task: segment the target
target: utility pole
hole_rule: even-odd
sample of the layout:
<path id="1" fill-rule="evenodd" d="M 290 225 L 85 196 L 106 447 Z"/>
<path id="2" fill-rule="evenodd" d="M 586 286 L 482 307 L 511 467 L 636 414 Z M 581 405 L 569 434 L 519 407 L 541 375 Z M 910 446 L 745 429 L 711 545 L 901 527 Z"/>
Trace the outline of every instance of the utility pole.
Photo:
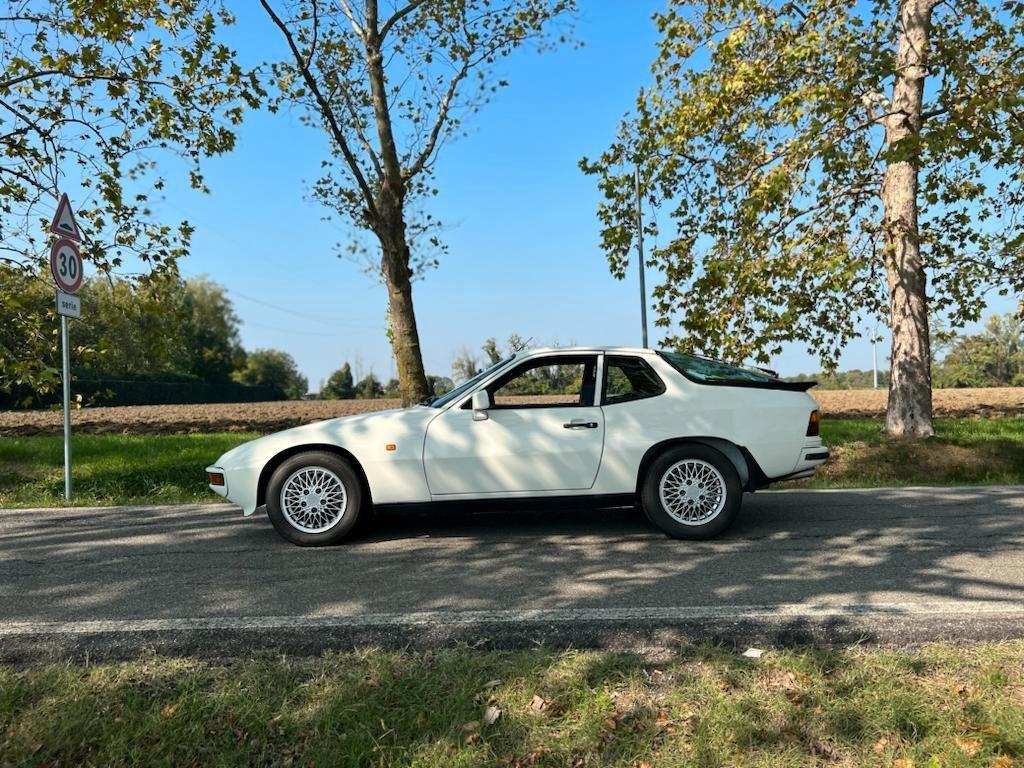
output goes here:
<path id="1" fill-rule="evenodd" d="M 635 166 L 635 190 L 636 198 L 635 203 L 639 276 L 642 332 L 642 348 L 648 349 L 648 342 L 647 311 L 646 302 L 645 273 L 641 192 L 640 169 L 639 162 Z"/>
<path id="2" fill-rule="evenodd" d="M 873 374 L 873 388 L 878 390 L 878 378 L 877 355 L 877 340 L 872 340 Z"/>

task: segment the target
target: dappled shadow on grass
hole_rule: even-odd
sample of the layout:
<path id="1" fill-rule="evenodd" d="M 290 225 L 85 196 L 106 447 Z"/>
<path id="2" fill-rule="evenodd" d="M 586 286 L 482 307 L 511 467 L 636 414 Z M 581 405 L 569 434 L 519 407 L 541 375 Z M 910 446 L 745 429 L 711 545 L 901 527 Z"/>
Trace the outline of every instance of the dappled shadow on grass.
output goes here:
<path id="1" fill-rule="evenodd" d="M 936 437 L 918 441 L 889 440 L 881 422 L 858 420 L 825 422 L 822 429 L 823 439 L 832 448 L 832 456 L 813 479 L 786 484 L 792 487 L 851 487 L 1012 483 L 1024 482 L 1024 418 L 997 419 L 936 419 Z"/>
<path id="2" fill-rule="evenodd" d="M 223 664 L 149 658 L 125 665 L 83 667 L 63 666 L 1 672 L 0 721 L 7 725 L 0 751 L 1 762 L 124 765 L 147 763 L 240 765 L 453 766 L 459 765 L 592 766 L 663 764 L 785 766 L 815 764 L 892 764 L 896 759 L 962 765 L 992 765 L 999 756 L 1017 760 L 1024 752 L 1024 712 L 1016 698 L 1024 682 L 1024 648 L 1020 644 L 959 650 L 932 648 L 913 653 L 815 650 L 770 651 L 757 662 L 722 647 L 684 645 L 656 660 L 607 653 L 539 650 L 513 653 L 484 653 L 461 647 L 428 653 L 364 651 L 300 660 L 266 653 Z M 485 721 L 488 706 L 501 710 L 495 723 Z"/>

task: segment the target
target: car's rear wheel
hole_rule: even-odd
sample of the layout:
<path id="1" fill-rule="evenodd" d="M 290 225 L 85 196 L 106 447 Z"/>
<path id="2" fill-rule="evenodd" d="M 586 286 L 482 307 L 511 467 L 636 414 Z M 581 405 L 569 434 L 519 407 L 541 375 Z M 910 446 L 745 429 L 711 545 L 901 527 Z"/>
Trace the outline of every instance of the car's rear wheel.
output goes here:
<path id="1" fill-rule="evenodd" d="M 345 538 L 355 528 L 363 503 L 363 493 L 359 476 L 349 463 L 339 456 L 327 452 L 317 451 L 298 454 L 285 460 L 273 473 L 267 487 L 266 504 L 268 516 L 277 532 L 285 539 L 300 546 L 324 546 L 334 544 Z"/>
<path id="2" fill-rule="evenodd" d="M 649 519 L 671 537 L 682 539 L 706 539 L 719 535 L 733 523 L 741 506 L 742 492 L 739 476 L 731 462 L 717 450 L 704 445 L 690 444 L 669 449 L 656 458 L 647 471 L 641 493 L 642 506 Z"/>

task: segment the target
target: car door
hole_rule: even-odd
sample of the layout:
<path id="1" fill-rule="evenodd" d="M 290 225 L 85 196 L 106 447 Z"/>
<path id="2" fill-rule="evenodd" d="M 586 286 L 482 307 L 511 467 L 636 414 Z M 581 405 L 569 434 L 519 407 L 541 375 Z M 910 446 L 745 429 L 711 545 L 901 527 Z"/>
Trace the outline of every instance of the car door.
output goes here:
<path id="1" fill-rule="evenodd" d="M 487 387 L 493 404 L 484 420 L 475 420 L 469 402 L 445 410 L 430 423 L 425 437 L 424 466 L 430 493 L 435 496 L 542 493 L 590 489 L 593 485 L 600 465 L 604 434 L 602 410 L 595 404 L 598 354 L 551 354 L 527 359 Z"/>

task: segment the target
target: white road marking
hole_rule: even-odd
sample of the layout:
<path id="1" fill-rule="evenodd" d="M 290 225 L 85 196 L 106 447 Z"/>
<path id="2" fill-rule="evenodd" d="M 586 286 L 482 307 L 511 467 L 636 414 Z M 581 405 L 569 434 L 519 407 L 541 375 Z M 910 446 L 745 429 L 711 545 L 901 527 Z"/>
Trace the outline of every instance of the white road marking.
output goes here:
<path id="1" fill-rule="evenodd" d="M 335 628 L 348 629 L 421 626 L 428 627 L 534 623 L 560 624 L 602 622 L 771 619 L 886 618 L 933 616 L 976 616 L 980 614 L 1024 617 L 1024 605 L 984 601 L 960 601 L 956 602 L 854 604 L 845 606 L 792 604 L 741 606 L 707 606 L 660 608 L 553 609 L 481 611 L 435 611 L 404 613 L 382 613 L 341 616 L 202 617 L 159 619 L 98 620 L 57 622 L 0 622 L 0 637 L 65 634 L 77 635 L 224 630 L 310 630 Z"/>

